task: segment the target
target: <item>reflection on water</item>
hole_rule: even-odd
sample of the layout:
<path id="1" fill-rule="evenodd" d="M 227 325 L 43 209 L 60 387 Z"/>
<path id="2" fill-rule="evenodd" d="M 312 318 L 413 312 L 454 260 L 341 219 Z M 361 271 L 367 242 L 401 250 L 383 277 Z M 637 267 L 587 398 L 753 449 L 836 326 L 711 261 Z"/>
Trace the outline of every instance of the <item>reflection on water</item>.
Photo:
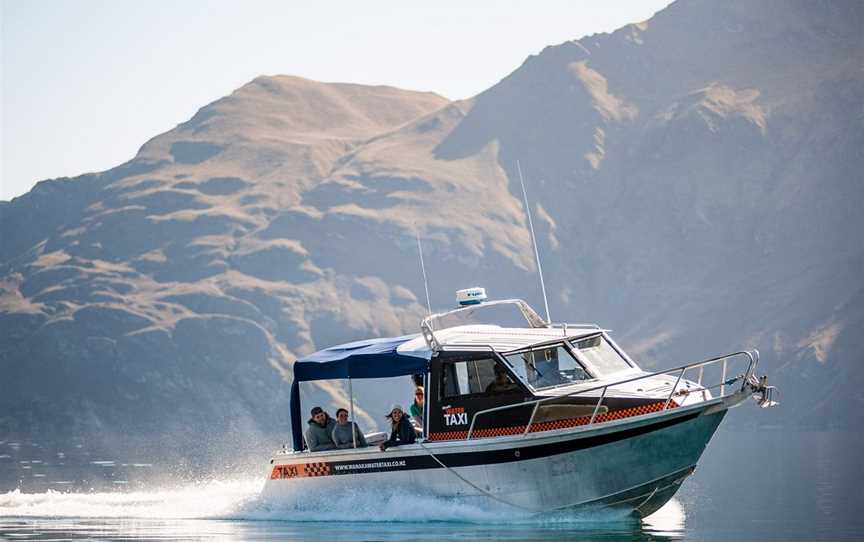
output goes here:
<path id="1" fill-rule="evenodd" d="M 655 531 L 653 527 L 634 521 L 610 523 L 585 523 L 571 522 L 564 524 L 530 523 L 480 525 L 473 523 L 419 523 L 415 522 L 387 523 L 261 521 L 236 520 L 210 520 L 84 519 L 0 520 L 0 532 L 15 539 L 109 539 L 128 538 L 160 540 L 177 539 L 310 540 L 356 541 L 361 540 L 391 541 L 416 540 L 467 540 L 541 541 L 578 539 L 620 541 L 681 540 L 682 531 Z"/>
<path id="2" fill-rule="evenodd" d="M 740 433 L 721 430 L 709 446 L 697 472 L 684 485 L 676 498 L 646 520 L 596 515 L 590 516 L 518 517 L 509 512 L 474 508 L 411 494 L 396 496 L 364 495 L 312 505 L 308 510 L 287 510 L 258 497 L 264 478 L 257 467 L 255 473 L 238 479 L 166 484 L 149 481 L 139 472 L 163 470 L 162 466 L 104 457 L 75 462 L 66 451 L 61 465 L 42 454 L 21 455 L 27 446 L 0 444 L 0 484 L 0 538 L 29 539 L 160 539 L 403 540 L 560 540 L 564 539 L 635 540 L 735 540 L 861 538 L 864 522 L 858 510 L 862 469 L 856 457 L 864 450 L 863 435 L 819 433 Z M 58 480 L 68 482 L 66 491 L 56 489 Z M 31 474 L 27 484 L 20 483 L 23 474 Z"/>

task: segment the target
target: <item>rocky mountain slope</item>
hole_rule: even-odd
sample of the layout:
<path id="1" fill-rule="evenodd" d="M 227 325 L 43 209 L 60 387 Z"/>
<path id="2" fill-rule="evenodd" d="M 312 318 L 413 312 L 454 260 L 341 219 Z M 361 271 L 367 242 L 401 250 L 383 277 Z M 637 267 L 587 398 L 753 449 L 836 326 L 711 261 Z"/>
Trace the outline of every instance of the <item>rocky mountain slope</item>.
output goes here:
<path id="1" fill-rule="evenodd" d="M 496 297 L 523 297 L 541 306 L 515 167 L 518 158 L 527 177 L 554 320 L 601 321 L 645 366 L 667 366 L 745 347 L 759 347 L 763 365 L 783 389 L 784 408 L 738 419 L 799 427 L 855 427 L 864 421 L 861 366 L 864 319 L 864 219 L 861 214 L 864 135 L 864 10 L 859 2 L 679 0 L 648 21 L 547 48 L 488 90 L 470 100 L 451 103 L 438 96 L 383 87 L 318 83 L 292 77 L 261 77 L 199 111 L 191 120 L 147 142 L 132 161 L 104 173 L 40 182 L 28 195 L 0 204 L 0 370 L 0 431 L 87 432 L 104 436 L 285 433 L 287 389 L 292 359 L 321 347 L 365 336 L 413 332 L 424 310 L 414 234 L 421 233 L 435 308 L 450 307 L 455 288 L 482 284 Z M 388 393 L 408 397 L 407 390 L 380 382 L 360 420 L 372 427 Z M 341 392 L 336 382 L 303 389 L 307 399 L 334 404 Z"/>
<path id="2" fill-rule="evenodd" d="M 0 207 L 2 279 L 2 336 L 0 350 L 4 388 L 0 409 L 0 427 L 11 433 L 93 434 L 112 442 L 130 435 L 183 435 L 184 446 L 215 434 L 285 433 L 290 363 L 297 355 L 313 351 L 321 330 L 329 330 L 343 313 L 356 320 L 355 328 L 395 332 L 417 319 L 420 309 L 410 291 L 317 265 L 302 242 L 303 230 L 279 233 L 277 220 L 283 211 L 297 206 L 303 193 L 322 181 L 336 160 L 362 143 L 448 103 L 437 95 L 389 88 L 320 83 L 282 76 L 262 77 L 199 111 L 192 120 L 146 143 L 134 160 L 106 173 L 40 183 L 32 192 Z M 385 305 L 390 294 L 409 316 L 371 318 L 376 304 Z M 368 298 L 353 300 L 348 291 L 367 292 Z M 339 391 L 324 384 L 318 394 Z"/>

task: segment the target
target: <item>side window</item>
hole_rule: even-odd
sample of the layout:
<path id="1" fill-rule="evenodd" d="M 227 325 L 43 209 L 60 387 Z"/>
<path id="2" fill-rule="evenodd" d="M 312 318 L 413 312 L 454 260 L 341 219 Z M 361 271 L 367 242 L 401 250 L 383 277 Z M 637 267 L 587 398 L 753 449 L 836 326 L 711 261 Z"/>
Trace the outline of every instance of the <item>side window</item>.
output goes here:
<path id="1" fill-rule="evenodd" d="M 461 363 L 446 363 L 442 365 L 441 376 L 442 380 L 440 388 L 443 393 L 443 398 L 457 397 L 464 393 L 460 387 L 460 379 L 456 368 L 463 369 L 463 367 L 458 367 Z M 467 378 L 462 378 L 462 384 L 467 386 Z"/>
<path id="2" fill-rule="evenodd" d="M 443 398 L 449 398 L 467 395 L 482 394 L 515 390 L 519 388 L 512 381 L 506 371 L 495 359 L 489 358 L 445 363 L 442 366 L 442 377 L 441 388 L 443 392 Z"/>
<path id="3" fill-rule="evenodd" d="M 495 373 L 494 368 L 497 362 L 493 359 L 483 359 L 481 360 L 474 360 L 467 362 L 471 393 L 485 393 L 486 388 L 495 378 Z"/>

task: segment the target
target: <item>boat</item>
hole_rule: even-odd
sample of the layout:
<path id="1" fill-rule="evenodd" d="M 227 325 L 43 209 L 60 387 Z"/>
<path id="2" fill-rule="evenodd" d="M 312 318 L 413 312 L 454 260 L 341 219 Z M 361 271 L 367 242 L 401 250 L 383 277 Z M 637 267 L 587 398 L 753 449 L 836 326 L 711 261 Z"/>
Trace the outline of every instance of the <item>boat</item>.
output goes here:
<path id="1" fill-rule="evenodd" d="M 775 406 L 776 389 L 756 373 L 760 354 L 755 350 L 734 352 L 656 372 L 645 371 L 611 338 L 610 331 L 595 324 L 550 323 L 539 316 L 524 300 L 515 299 L 488 301 L 483 287 L 458 291 L 459 308 L 426 317 L 415 335 L 367 340 L 331 347 L 295 361 L 290 406 L 293 449 L 284 448 L 272 455 L 263 494 L 266 498 L 299 502 L 317 496 L 379 492 L 384 488 L 403 488 L 407 493 L 427 495 L 482 507 L 498 507 L 528 514 L 604 509 L 644 517 L 663 507 L 693 472 L 702 453 L 727 412 L 752 396 L 761 407 Z M 381 450 L 376 446 L 312 452 L 304 449 L 299 385 L 304 381 L 347 379 L 352 420 L 355 404 L 351 384 L 354 379 L 410 376 L 425 387 L 423 434 L 415 443 Z"/>

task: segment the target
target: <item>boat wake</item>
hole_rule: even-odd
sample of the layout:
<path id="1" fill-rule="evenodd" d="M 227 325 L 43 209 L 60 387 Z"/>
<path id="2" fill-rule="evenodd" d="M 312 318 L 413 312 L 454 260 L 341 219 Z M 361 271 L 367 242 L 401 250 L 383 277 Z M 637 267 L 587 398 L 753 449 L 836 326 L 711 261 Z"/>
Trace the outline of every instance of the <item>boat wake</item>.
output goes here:
<path id="1" fill-rule="evenodd" d="M 191 519 L 201 519 L 227 517 L 241 508 L 255 502 L 259 497 L 262 484 L 260 478 L 230 481 L 204 481 L 172 488 L 163 488 L 140 491 L 90 492 L 66 492 L 51 490 L 41 493 L 24 493 L 17 489 L 0 495 L 0 517 L 81 518 Z"/>
<path id="2" fill-rule="evenodd" d="M 511 509 L 482 507 L 455 499 L 443 499 L 404 492 L 343 494 L 311 497 L 300 502 L 284 502 L 268 500 L 261 495 L 263 484 L 259 477 L 235 480 L 215 480 L 193 483 L 177 487 L 136 491 L 98 492 L 63 492 L 50 490 L 42 493 L 24 493 L 18 490 L 0 494 L 0 518 L 94 518 L 166 520 L 205 519 L 256 521 L 319 522 L 460 522 L 490 524 L 592 524 L 614 522 L 634 522 L 633 518 L 608 511 L 551 514 L 540 516 L 521 514 Z M 684 525 L 684 513 L 678 502 L 674 500 L 644 522 L 653 529 L 675 531 Z"/>

